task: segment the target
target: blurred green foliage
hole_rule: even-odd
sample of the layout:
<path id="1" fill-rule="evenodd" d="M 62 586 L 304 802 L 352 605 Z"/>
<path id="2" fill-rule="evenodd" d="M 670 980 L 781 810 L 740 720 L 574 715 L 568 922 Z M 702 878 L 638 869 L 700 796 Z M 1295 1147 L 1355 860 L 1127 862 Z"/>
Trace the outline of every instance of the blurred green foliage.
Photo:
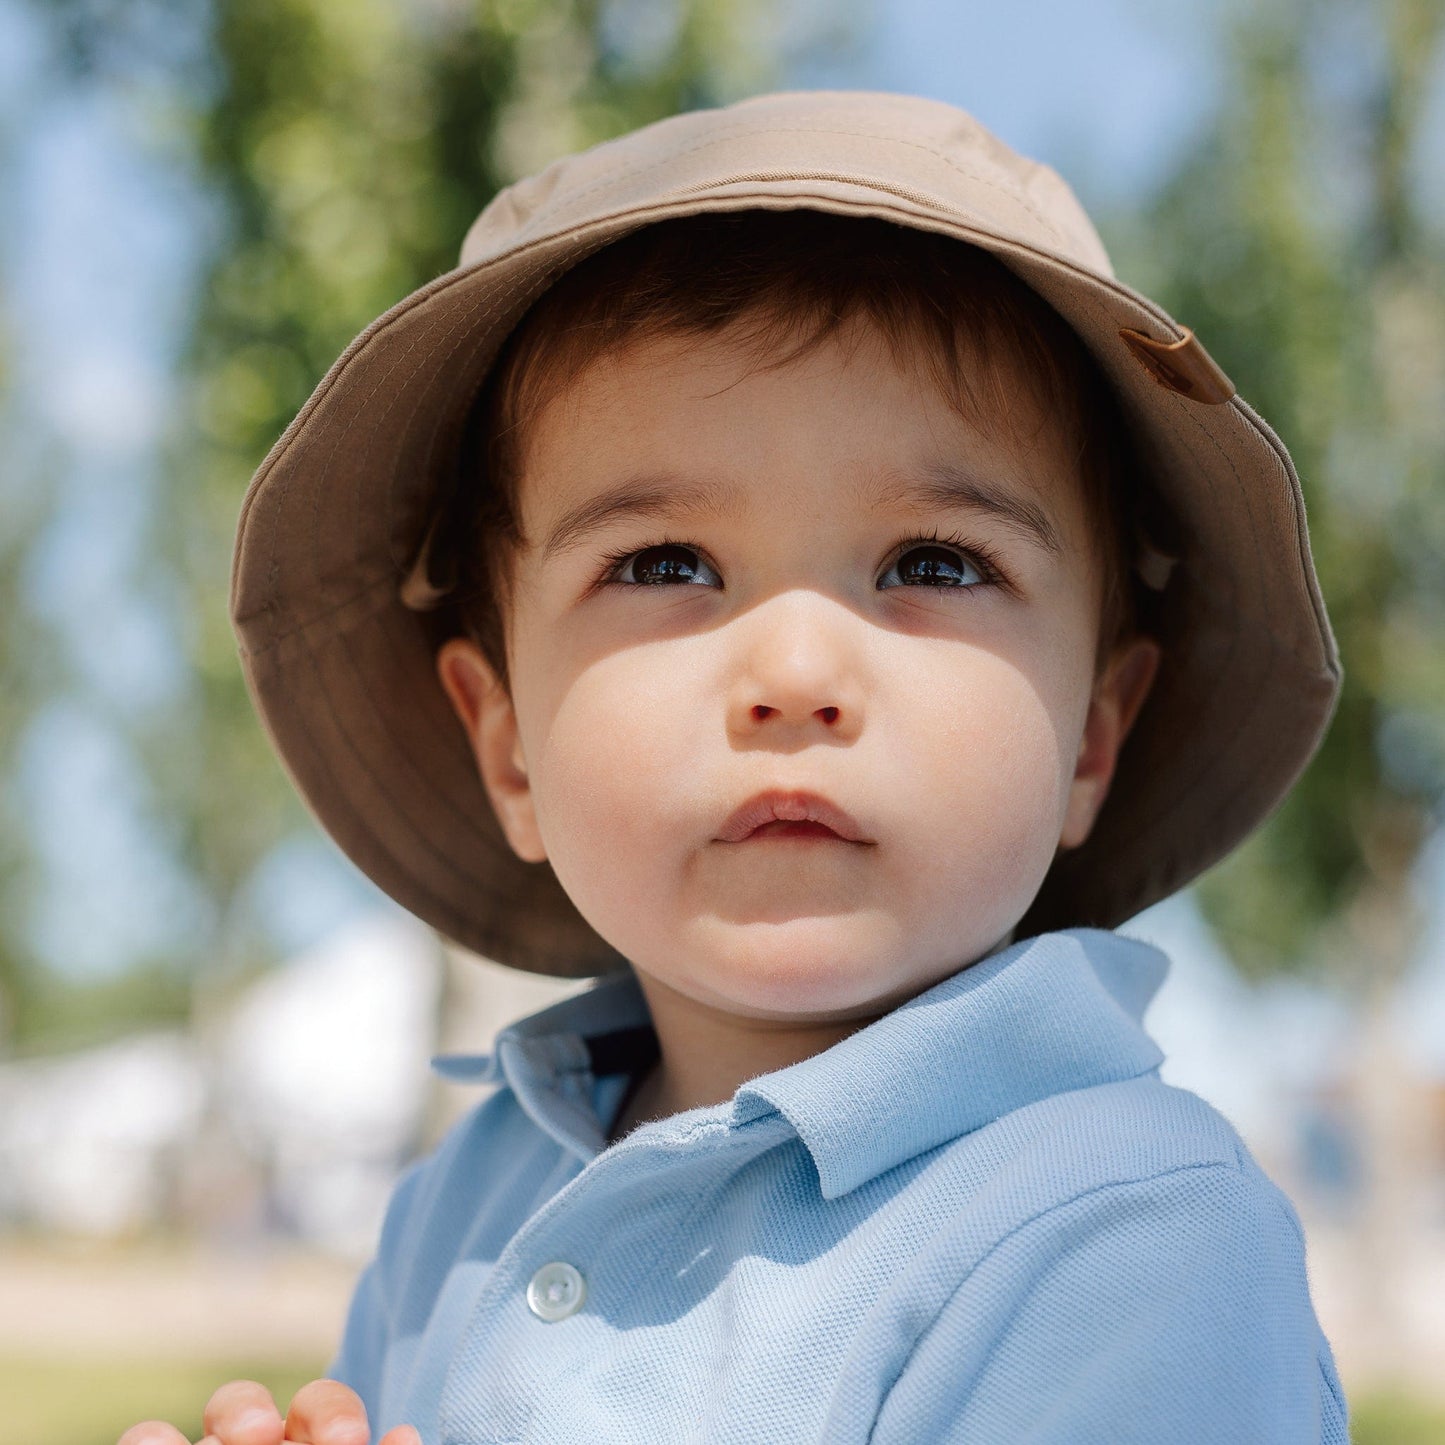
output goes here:
<path id="1" fill-rule="evenodd" d="M 1404 1391 L 1379 1390 L 1368 1391 L 1348 1400 L 1351 1445 L 1438 1445 L 1445 1440 L 1445 1409 Z"/>
<path id="2" fill-rule="evenodd" d="M 1290 449 L 1303 482 L 1313 553 L 1346 670 L 1342 698 L 1321 752 L 1273 819 L 1202 881 L 1198 892 L 1207 917 L 1240 967 L 1255 975 L 1296 968 L 1327 974 L 1349 988 L 1387 980 L 1405 965 L 1416 937 L 1408 877 L 1424 838 L 1437 821 L 1445 777 L 1445 261 L 1445 239 L 1424 217 L 1425 189 L 1441 181 L 1418 172 L 1445 16 L 1436 0 L 1275 0 L 1234 11 L 1226 42 L 1226 89 L 1214 121 L 1146 211 L 1121 223 L 1120 272 L 1190 326 Z"/>
<path id="3" fill-rule="evenodd" d="M 187 1024 L 192 1014 L 191 979 L 166 961 L 141 962 L 117 974 L 94 979 L 36 975 L 33 964 L 17 974 L 14 1001 L 16 1027 L 8 1055 L 16 1059 L 64 1053 L 138 1031 Z"/>

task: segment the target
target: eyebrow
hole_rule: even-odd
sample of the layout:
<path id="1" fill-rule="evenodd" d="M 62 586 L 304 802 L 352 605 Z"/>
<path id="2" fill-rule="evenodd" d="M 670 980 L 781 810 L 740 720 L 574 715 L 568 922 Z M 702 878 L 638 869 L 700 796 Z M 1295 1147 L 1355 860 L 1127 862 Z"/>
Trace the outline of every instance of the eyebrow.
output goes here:
<path id="1" fill-rule="evenodd" d="M 1026 541 L 1057 554 L 1064 549 L 1059 534 L 1047 512 L 1035 502 L 977 475 L 955 461 L 935 460 L 908 474 L 893 474 L 871 484 L 861 483 L 853 489 L 854 500 L 877 511 L 894 510 L 926 515 L 944 512 L 979 512 L 995 517 Z M 563 514 L 549 531 L 540 553 L 544 562 L 581 545 L 590 535 L 621 519 L 651 517 L 723 517 L 736 513 L 742 495 L 735 489 L 713 481 L 686 481 L 666 475 L 633 478 L 594 496 Z"/>
<path id="2" fill-rule="evenodd" d="M 870 498 L 862 487 L 854 491 L 860 500 L 871 500 L 875 509 L 892 509 L 926 515 L 941 512 L 981 512 L 996 518 L 1025 540 L 1055 554 L 1064 552 L 1062 540 L 1047 511 L 1037 502 L 1002 485 L 986 480 L 955 461 L 937 460 L 926 464 L 915 474 L 894 477 L 873 490 Z"/>

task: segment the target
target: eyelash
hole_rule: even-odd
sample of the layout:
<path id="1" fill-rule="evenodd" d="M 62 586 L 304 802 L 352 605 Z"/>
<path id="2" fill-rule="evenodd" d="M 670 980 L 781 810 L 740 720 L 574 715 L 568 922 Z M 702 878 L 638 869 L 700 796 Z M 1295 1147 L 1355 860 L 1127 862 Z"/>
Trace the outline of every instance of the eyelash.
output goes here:
<path id="1" fill-rule="evenodd" d="M 892 566 L 917 547 L 936 545 L 956 550 L 980 571 L 984 585 L 1009 586 L 1008 579 L 994 552 L 982 543 L 967 540 L 955 534 L 941 534 L 936 530 L 928 535 L 908 538 L 898 544 L 890 554 L 888 566 Z M 655 547 L 674 546 L 683 547 L 704 557 L 704 551 L 693 543 L 661 538 L 638 547 L 632 547 L 605 555 L 603 568 L 597 582 L 597 586 L 614 585 L 639 589 L 648 584 L 619 582 L 614 576 L 629 559 Z M 931 590 L 943 591 L 972 592 L 979 584 L 955 587 L 935 586 Z"/>

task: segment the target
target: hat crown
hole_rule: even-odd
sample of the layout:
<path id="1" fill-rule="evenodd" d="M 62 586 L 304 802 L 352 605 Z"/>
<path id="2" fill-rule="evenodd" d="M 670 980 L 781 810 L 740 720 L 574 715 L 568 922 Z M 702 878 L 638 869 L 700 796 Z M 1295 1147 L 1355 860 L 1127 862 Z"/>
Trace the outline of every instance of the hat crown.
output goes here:
<path id="1" fill-rule="evenodd" d="M 920 97 L 868 91 L 792 91 L 754 97 L 724 107 L 683 112 L 559 160 L 501 190 L 482 211 L 464 238 L 459 262 L 464 267 L 495 258 L 535 241 L 688 197 L 726 197 L 731 187 L 750 205 L 766 204 L 759 195 L 796 196 L 824 193 L 857 207 L 881 199 L 896 213 L 900 200 L 921 215 L 945 214 L 954 225 L 972 219 L 992 236 L 1005 235 L 1112 279 L 1115 274 L 1102 240 L 1070 187 L 1053 168 L 1018 154 L 968 113 L 947 103 Z"/>

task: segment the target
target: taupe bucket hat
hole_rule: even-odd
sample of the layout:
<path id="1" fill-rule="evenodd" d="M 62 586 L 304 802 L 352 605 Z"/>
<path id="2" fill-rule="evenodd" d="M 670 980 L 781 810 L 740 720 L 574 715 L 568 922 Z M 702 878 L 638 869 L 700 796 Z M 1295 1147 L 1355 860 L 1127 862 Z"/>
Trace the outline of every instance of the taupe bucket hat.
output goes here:
<path id="1" fill-rule="evenodd" d="M 1021 932 L 1078 925 L 1112 927 L 1188 882 L 1231 849 L 1278 805 L 1317 747 L 1339 694 L 1339 659 L 1311 562 L 1300 484 L 1284 445 L 1236 392 L 1191 331 L 1114 277 L 1103 244 L 1070 189 L 1053 170 L 1017 155 L 963 111 L 936 101 L 889 93 L 818 91 L 763 95 L 726 107 L 681 114 L 564 159 L 498 193 L 467 232 L 459 266 L 405 297 L 354 339 L 260 466 L 240 508 L 230 606 L 248 688 L 267 732 L 309 808 L 353 862 L 401 904 L 459 945 L 523 970 L 575 978 L 616 970 L 626 961 L 581 918 L 548 864 L 519 861 L 499 828 L 463 730 L 438 680 L 425 611 L 444 600 L 427 547 L 469 407 L 504 339 L 547 286 L 589 253 L 648 223 L 712 210 L 798 208 L 877 218 L 941 233 L 986 249 L 1021 277 L 1074 327 L 1117 391 L 1149 478 L 1179 522 L 1179 555 L 1158 600 L 1164 659 L 1089 841 L 1055 862 Z"/>

